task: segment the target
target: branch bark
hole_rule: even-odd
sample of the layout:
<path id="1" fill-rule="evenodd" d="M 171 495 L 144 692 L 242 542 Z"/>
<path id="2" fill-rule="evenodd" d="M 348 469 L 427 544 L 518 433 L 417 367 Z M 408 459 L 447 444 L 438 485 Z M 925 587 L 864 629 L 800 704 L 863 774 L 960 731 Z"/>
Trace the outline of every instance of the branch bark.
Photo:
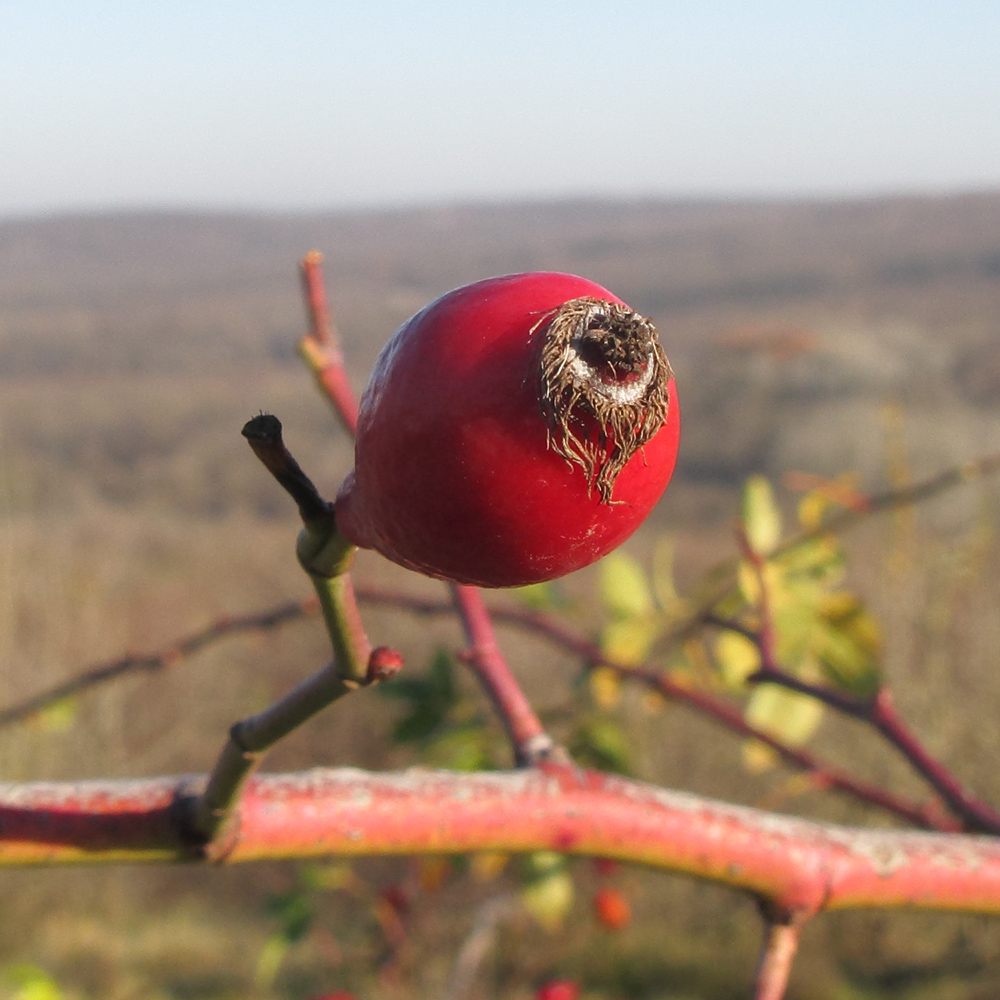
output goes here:
<path id="1" fill-rule="evenodd" d="M 811 914 L 824 910 L 869 907 L 962 911 L 1000 915 L 1000 839 L 980 836 L 855 829 L 780 816 L 589 771 L 548 764 L 511 773 L 458 773 L 417 770 L 386 775 L 343 769 L 252 777 L 238 805 L 239 820 L 224 860 L 228 863 L 304 857 L 555 850 L 568 854 L 614 858 L 707 879 L 754 894 L 775 912 Z M 13 865 L 199 860 L 182 835 L 178 805 L 198 794 L 206 779 L 174 777 L 130 781 L 0 784 L 0 864 Z"/>

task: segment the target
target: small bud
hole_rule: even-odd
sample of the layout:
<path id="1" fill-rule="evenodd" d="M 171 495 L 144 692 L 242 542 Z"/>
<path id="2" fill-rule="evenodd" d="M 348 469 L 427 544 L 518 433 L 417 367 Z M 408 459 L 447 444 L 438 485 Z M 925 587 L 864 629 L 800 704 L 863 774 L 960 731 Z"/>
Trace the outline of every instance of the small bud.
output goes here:
<path id="1" fill-rule="evenodd" d="M 370 684 L 380 683 L 391 679 L 397 675 L 403 666 L 403 658 L 399 652 L 387 646 L 380 646 L 371 651 L 368 662 L 365 683 Z"/>

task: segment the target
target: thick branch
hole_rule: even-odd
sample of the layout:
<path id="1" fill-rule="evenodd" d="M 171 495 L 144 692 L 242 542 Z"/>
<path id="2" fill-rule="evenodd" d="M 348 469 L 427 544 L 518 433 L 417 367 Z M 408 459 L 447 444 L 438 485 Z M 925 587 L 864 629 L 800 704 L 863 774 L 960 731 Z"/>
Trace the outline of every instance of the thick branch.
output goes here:
<path id="1" fill-rule="evenodd" d="M 808 914 L 827 909 L 874 907 L 964 911 L 1000 915 L 1000 839 L 968 835 L 862 830 L 779 816 L 593 772 L 547 765 L 511 773 L 410 772 L 378 775 L 348 768 L 252 777 L 238 807 L 239 816 L 225 861 L 234 862 L 301 857 L 554 850 L 575 855 L 608 857 L 700 877 L 755 894 L 777 912 Z M 190 860 L 192 856 L 177 823 L 176 799 L 200 784 L 192 779 L 163 778 L 146 780 L 0 785 L 0 865 Z"/>

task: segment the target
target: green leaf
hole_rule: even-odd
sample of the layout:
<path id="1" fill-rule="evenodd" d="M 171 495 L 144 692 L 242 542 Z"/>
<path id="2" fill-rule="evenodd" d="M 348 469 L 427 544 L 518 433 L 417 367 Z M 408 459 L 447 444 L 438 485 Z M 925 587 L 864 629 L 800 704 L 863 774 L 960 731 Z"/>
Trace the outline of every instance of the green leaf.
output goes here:
<path id="1" fill-rule="evenodd" d="M 549 581 L 512 589 L 511 593 L 518 600 L 532 610 L 543 611 L 552 610 L 562 606 L 564 601 L 555 582 Z"/>
<path id="2" fill-rule="evenodd" d="M 398 678 L 376 688 L 383 696 L 408 703 L 408 711 L 396 724 L 393 731 L 394 740 L 400 743 L 426 741 L 446 723 L 449 714 L 458 702 L 458 694 L 455 683 L 452 657 L 445 650 L 438 650 L 433 656 L 423 677 Z"/>
<path id="3" fill-rule="evenodd" d="M 676 588 L 675 575 L 675 556 L 676 544 L 673 535 L 661 535 L 655 542 L 653 550 L 652 589 L 657 602 L 661 609 L 668 612 L 678 607 L 683 602 Z"/>
<path id="4" fill-rule="evenodd" d="M 583 720 L 577 727 L 570 740 L 569 749 L 575 761 L 583 766 L 614 773 L 630 774 L 629 743 L 624 731 L 618 723 L 606 717 L 594 715 Z"/>
<path id="5" fill-rule="evenodd" d="M 599 564 L 600 574 L 600 591 L 603 604 L 611 615 L 618 618 L 628 618 L 650 614 L 654 609 L 653 597 L 643 569 L 638 561 L 620 550 L 616 550 L 604 558 Z"/>
<path id="6" fill-rule="evenodd" d="M 780 543 L 782 530 L 780 513 L 775 503 L 772 488 L 768 480 L 764 476 L 756 475 L 750 477 L 745 484 L 742 502 L 741 518 L 750 545 L 754 552 L 762 556 L 768 556 Z"/>
<path id="7" fill-rule="evenodd" d="M 29 964 L 14 964 L 0 968 L 0 982 L 5 986 L 4 996 L 10 1000 L 62 1000 L 63 992 L 53 978 L 40 968 Z"/>
<path id="8" fill-rule="evenodd" d="M 438 736 L 430 744 L 427 750 L 427 756 L 432 764 L 452 770 L 463 771 L 473 771 L 490 770 L 495 767 L 487 734 L 480 724 L 472 724 L 459 727 Z"/>
<path id="9" fill-rule="evenodd" d="M 294 890 L 287 893 L 272 895 L 265 901 L 265 911 L 267 915 L 278 922 L 279 926 L 277 932 L 290 944 L 300 941 L 308 932 L 314 917 L 313 909 L 305 893 L 301 890 Z"/>
<path id="10" fill-rule="evenodd" d="M 877 692 L 881 679 L 880 657 L 881 647 L 881 630 L 877 619 L 852 595 L 846 593 L 828 594 L 822 609 L 817 646 L 817 654 L 824 673 L 830 681 L 862 697 L 872 697 Z"/>
<path id="11" fill-rule="evenodd" d="M 601 650 L 609 659 L 625 665 L 634 666 L 641 664 L 648 658 L 652 647 L 662 630 L 663 623 L 658 616 L 646 616 L 618 620 L 607 623 L 601 630 L 600 642 Z"/>

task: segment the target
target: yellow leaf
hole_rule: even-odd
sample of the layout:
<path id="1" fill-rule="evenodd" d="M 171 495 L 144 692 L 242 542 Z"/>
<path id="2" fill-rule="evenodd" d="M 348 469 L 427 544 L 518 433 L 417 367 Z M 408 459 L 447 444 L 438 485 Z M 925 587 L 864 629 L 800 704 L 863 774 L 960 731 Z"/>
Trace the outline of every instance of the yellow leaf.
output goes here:
<path id="1" fill-rule="evenodd" d="M 780 542 L 782 530 L 780 513 L 776 505 L 770 483 L 765 477 L 758 475 L 750 477 L 745 484 L 742 503 L 741 517 L 750 546 L 755 553 L 763 556 L 770 555 Z"/>
<path id="2" fill-rule="evenodd" d="M 753 642 L 739 633 L 728 631 L 720 635 L 715 644 L 716 661 L 725 684 L 732 689 L 739 689 L 751 674 L 759 668 L 760 664 L 759 650 Z"/>
<path id="3" fill-rule="evenodd" d="M 785 689 L 773 684 L 762 684 L 756 688 L 747 705 L 745 712 L 746 721 L 789 746 L 796 747 L 804 745 L 813 735 L 821 722 L 824 708 L 823 704 L 810 696 Z"/>
<path id="4" fill-rule="evenodd" d="M 601 632 L 601 651 L 610 659 L 623 664 L 633 666 L 643 663 L 648 657 L 653 644 L 661 631 L 661 621 L 656 617 L 647 617 L 613 621 L 604 626 Z"/>
<path id="5" fill-rule="evenodd" d="M 508 863 L 509 857 L 506 853 L 493 851 L 494 852 L 479 852 L 473 855 L 470 860 L 470 869 L 475 879 L 484 882 L 496 880 Z"/>
<path id="6" fill-rule="evenodd" d="M 652 581 L 653 591 L 657 602 L 661 608 L 668 611 L 674 609 L 682 603 L 676 588 L 674 577 L 675 549 L 675 541 L 672 535 L 662 535 L 657 539 L 653 549 L 653 564 Z"/>
<path id="7" fill-rule="evenodd" d="M 563 867 L 534 880 L 522 889 L 522 901 L 525 907 L 538 924 L 549 933 L 557 931 L 562 925 L 572 906 L 574 897 L 574 885 L 570 873 Z"/>
<path id="8" fill-rule="evenodd" d="M 603 604 L 612 615 L 619 618 L 627 618 L 651 613 L 653 609 L 653 598 L 644 572 L 638 561 L 620 550 L 615 550 L 600 562 L 600 589 Z"/>
<path id="9" fill-rule="evenodd" d="M 591 696 L 596 706 L 603 709 L 609 709 L 618 704 L 621 694 L 621 679 L 617 672 L 610 668 L 604 667 L 597 667 L 590 671 L 589 680 Z"/>
<path id="10" fill-rule="evenodd" d="M 768 745 L 757 740 L 748 740 L 743 743 L 741 750 L 743 765 L 747 772 L 753 775 L 758 775 L 768 770 L 776 765 L 779 759 L 777 752 Z"/>
<path id="11" fill-rule="evenodd" d="M 33 713 L 25 720 L 25 724 L 46 733 L 60 733 L 68 731 L 73 725 L 76 719 L 78 703 L 76 697 L 69 696 L 44 707 Z"/>

